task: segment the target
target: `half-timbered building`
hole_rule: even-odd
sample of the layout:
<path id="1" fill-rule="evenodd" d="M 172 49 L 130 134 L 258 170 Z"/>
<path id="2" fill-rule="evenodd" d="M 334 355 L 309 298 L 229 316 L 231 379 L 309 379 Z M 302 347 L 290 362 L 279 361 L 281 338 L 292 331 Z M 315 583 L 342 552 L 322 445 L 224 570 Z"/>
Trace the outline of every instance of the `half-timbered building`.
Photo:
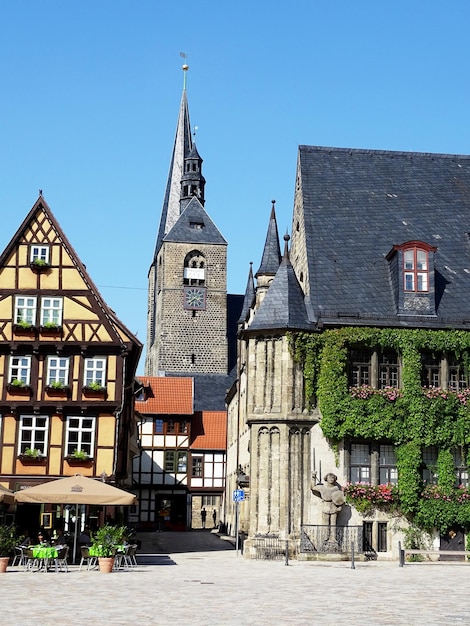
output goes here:
<path id="1" fill-rule="evenodd" d="M 133 388 L 134 377 L 142 346 L 106 304 L 41 194 L 0 257 L 0 483 L 16 491 L 50 479 L 79 473 L 108 480 L 120 485 L 129 485 L 131 455 L 136 451 Z M 16 514 L 18 524 L 34 527 L 39 523 L 39 505 L 19 505 Z M 53 518 L 62 517 L 64 512 L 60 507 L 53 510 Z M 92 515 L 97 516 L 104 512 L 95 510 Z"/>
<path id="2" fill-rule="evenodd" d="M 139 437 L 141 452 L 134 460 L 133 477 L 134 489 L 138 494 L 139 506 L 133 521 L 141 528 L 157 528 L 161 530 L 179 530 L 202 527 L 201 511 L 205 509 L 207 513 L 207 523 L 211 522 L 214 509 L 218 522 L 225 481 L 226 412 L 195 410 L 194 379 L 190 377 L 169 377 L 137 377 L 141 386 L 136 399 L 136 409 L 139 419 Z"/>

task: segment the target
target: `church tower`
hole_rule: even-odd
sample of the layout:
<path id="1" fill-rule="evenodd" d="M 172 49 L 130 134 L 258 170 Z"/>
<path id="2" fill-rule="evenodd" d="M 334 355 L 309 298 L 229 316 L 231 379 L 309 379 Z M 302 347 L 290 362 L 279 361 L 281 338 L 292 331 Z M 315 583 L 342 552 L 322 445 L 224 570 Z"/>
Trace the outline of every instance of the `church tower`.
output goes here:
<path id="1" fill-rule="evenodd" d="M 228 363 L 227 346 L 227 243 L 206 211 L 204 194 L 205 180 L 202 174 L 202 161 L 192 137 L 186 91 L 187 65 L 183 65 L 184 84 L 166 190 L 154 254 L 148 276 L 148 298 L 146 376 L 156 376 L 174 373 L 203 374 L 227 374 Z"/>

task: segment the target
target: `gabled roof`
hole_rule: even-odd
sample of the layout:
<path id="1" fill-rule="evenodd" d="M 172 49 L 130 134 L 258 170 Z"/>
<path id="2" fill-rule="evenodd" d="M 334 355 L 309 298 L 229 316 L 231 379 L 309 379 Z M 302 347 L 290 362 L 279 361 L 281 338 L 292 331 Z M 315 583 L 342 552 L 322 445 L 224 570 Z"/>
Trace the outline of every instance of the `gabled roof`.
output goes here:
<path id="1" fill-rule="evenodd" d="M 196 244 L 200 243 L 221 244 L 225 245 L 228 244 L 197 198 L 193 197 L 190 201 L 180 216 L 175 224 L 164 238 L 165 243 L 169 241 L 183 243 L 187 242 Z"/>
<path id="2" fill-rule="evenodd" d="M 189 415 L 193 415 L 193 379 L 180 377 L 151 377 L 141 376 L 136 379 L 147 389 L 145 401 L 135 401 L 135 409 L 142 414 L 150 414 L 154 415 L 158 414 Z"/>
<path id="3" fill-rule="evenodd" d="M 275 202 L 273 199 L 270 218 L 261 263 L 259 268 L 255 275 L 255 277 L 262 275 L 275 275 L 279 267 L 281 260 L 281 256 L 278 232 L 277 223 L 275 213 Z"/>
<path id="4" fill-rule="evenodd" d="M 263 330 L 286 329 L 308 330 L 313 327 L 309 322 L 302 289 L 297 279 L 289 258 L 287 246 L 289 236 L 285 235 L 285 252 L 278 270 L 265 296 L 248 328 L 250 330 Z"/>
<path id="5" fill-rule="evenodd" d="M 73 268 L 77 273 L 77 291 L 85 291 L 88 298 L 94 300 L 102 318 L 102 322 L 106 327 L 112 341 L 132 349 L 136 365 L 142 349 L 142 344 L 117 317 L 115 313 L 108 306 L 87 271 L 85 266 L 72 246 L 44 198 L 40 195 L 16 232 L 0 256 L 0 273 L 17 247 L 24 244 L 37 239 L 37 243 L 60 245 L 63 250 L 62 259 L 67 260 L 67 269 Z M 64 282 L 63 293 L 72 292 L 75 287 L 69 288 Z"/>
<path id="6" fill-rule="evenodd" d="M 394 246 L 410 241 L 422 241 L 438 248 L 434 259 L 436 283 L 436 318 L 423 320 L 428 327 L 450 324 L 467 328 L 470 323 L 470 156 L 328 148 L 313 146 L 300 146 L 298 163 L 299 199 L 295 204 L 301 207 L 305 226 L 304 241 L 307 256 L 310 299 L 315 314 L 325 321 L 356 319 L 356 323 L 374 323 L 409 325 L 422 325 L 419 314 L 412 319 L 398 318 L 391 283 L 387 256 Z"/>
<path id="7" fill-rule="evenodd" d="M 225 411 L 203 411 L 195 416 L 191 424 L 191 437 L 192 441 L 190 445 L 191 450 L 219 450 L 224 451 L 226 448 L 227 422 L 227 415 Z"/>

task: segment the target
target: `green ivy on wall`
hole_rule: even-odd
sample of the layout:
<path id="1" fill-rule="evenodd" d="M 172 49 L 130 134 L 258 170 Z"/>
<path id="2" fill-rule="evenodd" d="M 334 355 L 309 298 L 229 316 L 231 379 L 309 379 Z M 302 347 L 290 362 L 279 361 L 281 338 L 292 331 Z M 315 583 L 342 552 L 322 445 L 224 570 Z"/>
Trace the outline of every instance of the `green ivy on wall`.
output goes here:
<path id="1" fill-rule="evenodd" d="M 470 400 L 451 392 L 432 394 L 423 393 L 421 381 L 421 355 L 424 350 L 437 354 L 446 353 L 455 355 L 470 370 L 470 332 L 454 330 L 401 329 L 358 327 L 325 330 L 322 334 L 293 333 L 288 336 L 293 357 L 303 365 L 306 395 L 311 406 L 318 406 L 322 416 L 321 425 L 324 434 L 334 447 L 344 438 L 387 441 L 395 445 L 399 478 L 399 502 L 400 512 L 423 529 L 438 528 L 442 533 L 455 523 L 470 529 L 470 504 L 458 500 L 463 494 L 454 486 L 455 478 L 451 449 L 457 446 L 467 449 L 470 439 Z M 358 394 L 351 394 L 348 382 L 348 352 L 351 347 L 397 350 L 401 360 L 401 391 L 393 396 L 380 393 L 372 393 L 363 398 Z M 440 450 L 438 462 L 438 492 L 427 498 L 422 479 L 422 447 L 435 446 Z"/>

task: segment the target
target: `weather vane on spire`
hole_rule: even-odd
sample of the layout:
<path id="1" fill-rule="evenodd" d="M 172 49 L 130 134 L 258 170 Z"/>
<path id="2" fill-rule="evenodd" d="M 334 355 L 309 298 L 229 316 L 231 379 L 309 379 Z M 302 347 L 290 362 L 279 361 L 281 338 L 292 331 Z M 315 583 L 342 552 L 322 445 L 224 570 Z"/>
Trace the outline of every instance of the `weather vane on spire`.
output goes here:
<path id="1" fill-rule="evenodd" d="M 189 68 L 189 64 L 188 66 L 186 62 L 182 65 L 182 68 L 184 72 L 184 83 L 183 87 L 185 91 L 186 88 L 186 73 Z M 182 52 L 180 52 L 180 56 L 184 59 L 186 60 L 188 57 L 188 55 L 186 53 Z"/>

